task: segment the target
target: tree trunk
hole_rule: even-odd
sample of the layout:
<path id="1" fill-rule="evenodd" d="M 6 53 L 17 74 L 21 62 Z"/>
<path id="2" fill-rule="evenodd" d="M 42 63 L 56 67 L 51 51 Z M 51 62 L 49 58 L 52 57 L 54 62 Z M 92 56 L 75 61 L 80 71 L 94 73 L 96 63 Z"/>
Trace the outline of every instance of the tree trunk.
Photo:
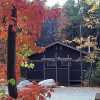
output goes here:
<path id="1" fill-rule="evenodd" d="M 7 56 L 8 54 L 7 68 L 7 74 L 8 84 L 8 88 L 9 96 L 14 97 L 12 98 L 17 98 L 17 93 L 16 78 L 15 72 L 16 60 L 16 32 L 14 28 L 16 27 L 17 23 L 16 18 L 17 20 L 17 10 L 14 5 L 13 7 L 12 5 L 11 16 L 11 22 L 9 23 L 8 32 L 8 51 Z"/>

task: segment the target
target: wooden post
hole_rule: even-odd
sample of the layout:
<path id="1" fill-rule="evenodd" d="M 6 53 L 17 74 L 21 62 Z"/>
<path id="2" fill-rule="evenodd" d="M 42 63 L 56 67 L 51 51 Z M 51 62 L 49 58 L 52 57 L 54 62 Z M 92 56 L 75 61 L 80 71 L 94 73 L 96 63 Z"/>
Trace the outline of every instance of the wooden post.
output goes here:
<path id="1" fill-rule="evenodd" d="M 7 59 L 8 59 L 7 64 L 7 74 L 8 84 L 8 88 L 9 96 L 14 97 L 12 98 L 17 98 L 17 93 L 16 78 L 15 72 L 16 60 L 16 33 L 17 19 L 17 10 L 15 6 L 13 5 L 12 4 L 11 15 L 11 20 L 10 18 L 11 22 L 9 23 L 8 32 L 8 51 L 7 56 L 8 54 Z"/>

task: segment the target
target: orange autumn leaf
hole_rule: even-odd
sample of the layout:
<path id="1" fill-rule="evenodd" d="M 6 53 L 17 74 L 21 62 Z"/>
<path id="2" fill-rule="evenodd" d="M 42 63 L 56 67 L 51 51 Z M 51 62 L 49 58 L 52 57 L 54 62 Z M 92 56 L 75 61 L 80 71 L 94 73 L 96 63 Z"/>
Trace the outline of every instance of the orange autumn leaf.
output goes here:
<path id="1" fill-rule="evenodd" d="M 6 40 L 7 38 L 7 32 L 3 31 L 1 31 L 0 34 L 0 39 L 3 40 L 1 39 Z"/>

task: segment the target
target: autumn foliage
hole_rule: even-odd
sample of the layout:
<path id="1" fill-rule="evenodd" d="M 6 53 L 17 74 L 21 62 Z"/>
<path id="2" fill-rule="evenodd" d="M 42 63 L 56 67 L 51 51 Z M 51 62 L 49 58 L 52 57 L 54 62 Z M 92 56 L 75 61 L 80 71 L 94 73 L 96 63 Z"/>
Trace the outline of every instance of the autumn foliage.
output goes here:
<path id="1" fill-rule="evenodd" d="M 16 39 L 16 66 L 18 67 L 20 66 L 22 62 L 27 61 L 27 57 L 31 55 L 33 53 L 39 53 L 44 52 L 45 48 L 38 47 L 36 44 L 36 41 L 40 38 L 42 34 L 41 34 L 43 23 L 50 18 L 53 19 L 61 18 L 61 14 L 62 10 L 61 8 L 51 9 L 46 8 L 44 4 L 44 1 L 39 0 L 35 0 L 31 3 L 27 2 L 27 0 L 0 0 L 0 40 L 5 42 L 6 44 L 7 42 L 8 26 L 10 22 L 11 17 L 11 8 L 12 4 L 16 6 L 17 10 L 17 23 L 16 32 L 17 30 Z M 21 69 L 17 68 L 15 68 L 19 70 Z M 15 71 L 18 72 L 19 74 L 19 71 Z"/>
<path id="2" fill-rule="evenodd" d="M 11 7 L 13 3 L 17 8 L 18 13 L 17 14 L 17 27 L 16 48 L 16 60 L 17 78 L 18 80 L 19 72 L 18 70 L 21 70 L 18 68 L 22 62 L 27 61 L 27 56 L 28 56 L 33 53 L 38 52 L 38 53 L 43 52 L 44 48 L 37 47 L 36 43 L 35 43 L 40 37 L 41 30 L 44 16 L 44 7 L 41 1 L 34 1 L 33 3 L 29 3 L 23 0 L 0 0 L 0 40 L 5 42 L 6 44 L 7 42 L 7 35 L 8 27 L 9 23 L 11 23 L 10 21 Z"/>
<path id="3" fill-rule="evenodd" d="M 37 85 L 32 84 L 34 85 L 29 85 L 25 87 L 20 91 L 18 93 L 18 98 L 15 100 L 38 100 L 36 99 L 41 100 L 46 100 L 47 96 L 49 98 L 51 98 L 51 93 L 52 93 L 55 91 L 51 88 L 44 87 Z M 11 97 L 7 97 L 7 100 L 13 100 L 13 98 Z"/>
<path id="4" fill-rule="evenodd" d="M 6 70 L 6 65 L 4 64 L 0 64 L 0 84 L 3 84 L 1 83 L 5 84 L 6 82 L 7 77 L 6 76 L 7 68 Z"/>

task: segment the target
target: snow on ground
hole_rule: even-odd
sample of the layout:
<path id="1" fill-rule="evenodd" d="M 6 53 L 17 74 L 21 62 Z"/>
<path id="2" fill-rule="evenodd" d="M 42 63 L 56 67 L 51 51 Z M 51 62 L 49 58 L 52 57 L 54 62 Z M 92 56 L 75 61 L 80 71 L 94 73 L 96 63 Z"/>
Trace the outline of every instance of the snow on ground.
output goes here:
<path id="1" fill-rule="evenodd" d="M 95 97 L 96 93 L 100 93 L 100 88 L 96 88 L 84 87 L 62 87 L 58 88 L 55 88 L 54 91 L 56 92 L 52 93 L 52 95 L 50 99 L 46 99 L 49 100 L 95 100 Z"/>

